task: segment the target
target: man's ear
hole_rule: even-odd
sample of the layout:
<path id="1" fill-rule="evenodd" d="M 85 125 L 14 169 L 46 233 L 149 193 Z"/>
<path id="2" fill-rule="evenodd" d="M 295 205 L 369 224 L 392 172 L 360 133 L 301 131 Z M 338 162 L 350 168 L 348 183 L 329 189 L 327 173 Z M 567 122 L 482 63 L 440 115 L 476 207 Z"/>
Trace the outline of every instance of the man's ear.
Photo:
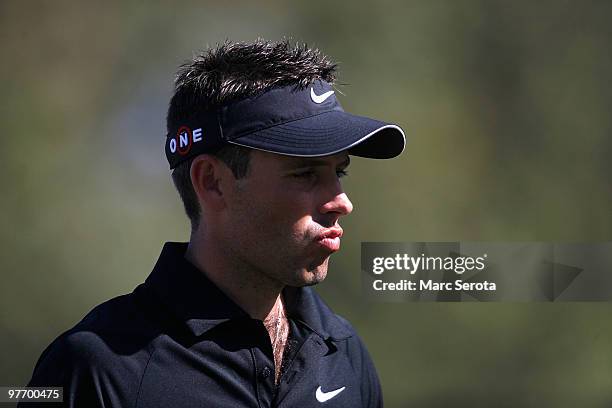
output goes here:
<path id="1" fill-rule="evenodd" d="M 231 175 L 231 171 L 217 158 L 207 154 L 203 154 L 194 158 L 190 170 L 190 177 L 195 192 L 204 211 L 209 210 L 217 211 L 223 209 L 226 205 L 226 197 L 224 194 L 222 186 L 222 179 L 229 176 L 228 171 Z"/>

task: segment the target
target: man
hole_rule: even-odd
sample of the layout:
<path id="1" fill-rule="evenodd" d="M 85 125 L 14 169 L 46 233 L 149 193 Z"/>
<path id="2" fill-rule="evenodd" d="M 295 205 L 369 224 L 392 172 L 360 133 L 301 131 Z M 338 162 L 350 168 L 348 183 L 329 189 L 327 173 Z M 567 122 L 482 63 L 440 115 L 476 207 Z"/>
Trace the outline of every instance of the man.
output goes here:
<path id="1" fill-rule="evenodd" d="M 42 354 L 29 386 L 64 386 L 64 400 L 68 406 L 177 407 L 381 407 L 382 397 L 376 372 L 365 347 L 347 321 L 333 313 L 310 287 L 325 279 L 330 255 L 340 249 L 341 228 L 338 220 L 353 210 L 340 182 L 352 155 L 388 159 L 403 152 L 405 136 L 398 126 L 344 113 L 334 92 L 335 66 L 317 50 L 260 40 L 251 44 L 226 42 L 180 67 L 168 112 L 166 150 L 172 176 L 192 226 L 189 244 L 166 243 L 150 277 L 130 294 L 110 300 L 95 308 L 76 326 L 56 339 Z"/>

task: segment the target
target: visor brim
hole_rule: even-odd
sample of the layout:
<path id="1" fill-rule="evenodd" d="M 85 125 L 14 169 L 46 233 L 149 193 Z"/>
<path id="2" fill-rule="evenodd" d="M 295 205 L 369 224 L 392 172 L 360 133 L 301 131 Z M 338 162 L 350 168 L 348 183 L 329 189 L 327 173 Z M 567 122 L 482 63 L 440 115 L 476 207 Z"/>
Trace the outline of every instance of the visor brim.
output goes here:
<path id="1" fill-rule="evenodd" d="M 383 122 L 365 117 L 354 115 L 341 111 L 329 111 L 320 114 L 272 126 L 237 138 L 228 142 L 234 144 L 283 155 L 302 157 L 320 157 L 334 154 L 347 150 L 349 154 L 362 157 L 378 159 L 389 159 L 400 155 L 405 147 L 406 139 L 403 130 L 397 125 Z"/>

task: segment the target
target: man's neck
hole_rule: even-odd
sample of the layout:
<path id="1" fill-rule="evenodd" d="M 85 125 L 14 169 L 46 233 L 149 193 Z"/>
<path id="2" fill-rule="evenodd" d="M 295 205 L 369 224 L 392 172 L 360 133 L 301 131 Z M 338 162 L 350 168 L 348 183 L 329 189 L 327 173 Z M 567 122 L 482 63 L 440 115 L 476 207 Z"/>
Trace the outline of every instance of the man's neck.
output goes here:
<path id="1" fill-rule="evenodd" d="M 237 268 L 233 265 L 228 264 L 227 260 L 212 246 L 192 235 L 185 257 L 190 262 L 194 265 L 224 293 L 254 319 L 262 320 L 269 335 L 273 353 L 275 369 L 275 383 L 279 381 L 283 355 L 289 332 L 289 325 L 281 293 L 283 286 L 279 283 L 245 268 Z"/>
<path id="2" fill-rule="evenodd" d="M 216 249 L 214 240 L 206 240 L 194 234 L 191 238 L 185 257 L 190 262 L 194 265 L 223 292 L 252 318 L 264 321 L 278 309 L 277 304 L 279 300 L 283 286 L 280 282 L 271 279 L 263 274 L 248 268 L 235 265 L 221 249 Z"/>

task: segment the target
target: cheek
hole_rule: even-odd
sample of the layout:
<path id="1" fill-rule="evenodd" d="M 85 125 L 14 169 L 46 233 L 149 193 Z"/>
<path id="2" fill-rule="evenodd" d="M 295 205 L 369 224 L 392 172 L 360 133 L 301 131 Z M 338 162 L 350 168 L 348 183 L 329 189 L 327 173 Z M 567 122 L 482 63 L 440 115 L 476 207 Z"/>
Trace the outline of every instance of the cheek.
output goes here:
<path id="1" fill-rule="evenodd" d="M 293 192 L 289 190 L 276 189 L 267 193 L 264 200 L 258 201 L 253 203 L 261 213 L 260 218 L 266 222 L 272 229 L 279 229 L 285 231 L 285 237 L 288 232 L 298 233 L 308 227 L 312 220 L 312 215 L 313 207 L 311 201 L 311 197 L 303 193 Z"/>
<path id="2" fill-rule="evenodd" d="M 270 224 L 278 228 L 277 231 L 286 237 L 289 233 L 294 240 L 302 240 L 309 237 L 309 228 L 312 228 L 312 210 L 309 203 L 301 197 L 295 195 L 283 200 L 276 200 L 268 206 L 271 210 L 269 214 Z"/>
<path id="3" fill-rule="evenodd" d="M 283 200 L 261 200 L 260 197 L 247 197 L 242 202 L 235 212 L 239 221 L 235 224 L 238 234 L 243 233 L 249 235 L 251 239 L 259 239 L 261 245 L 279 240 L 298 239 L 304 234 L 304 230 L 308 228 L 311 217 L 294 202 Z M 268 197 L 275 197 L 273 194 Z"/>
<path id="4" fill-rule="evenodd" d="M 237 217 L 232 217 L 235 231 L 235 237 L 239 242 L 260 247 L 261 252 L 286 251 L 293 247 L 300 247 L 312 238 L 313 232 L 313 210 L 312 195 L 281 185 L 272 185 L 261 179 L 258 183 L 254 183 L 237 190 L 234 199 L 235 206 L 232 212 Z"/>

